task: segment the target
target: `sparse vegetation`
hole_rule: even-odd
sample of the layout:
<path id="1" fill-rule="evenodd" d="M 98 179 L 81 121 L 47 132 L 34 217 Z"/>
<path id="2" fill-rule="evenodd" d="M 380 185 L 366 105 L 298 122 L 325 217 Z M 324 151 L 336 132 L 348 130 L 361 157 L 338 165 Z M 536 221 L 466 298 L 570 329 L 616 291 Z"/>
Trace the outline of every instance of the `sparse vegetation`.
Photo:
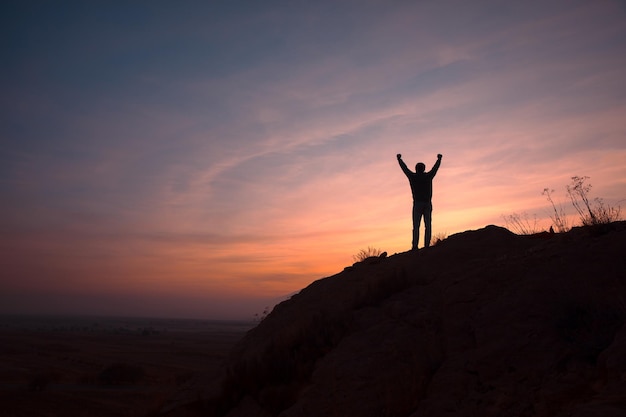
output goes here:
<path id="1" fill-rule="evenodd" d="M 503 216 L 506 226 L 506 228 L 519 235 L 531 235 L 540 232 L 537 220 L 536 215 L 534 215 L 532 220 L 529 219 L 528 214 L 524 212 L 523 214 L 514 213 L 507 215 Z"/>
<path id="2" fill-rule="evenodd" d="M 380 256 L 383 252 L 382 250 L 368 246 L 367 249 L 362 249 L 355 255 L 353 255 L 353 259 L 355 262 L 359 262 L 363 261 L 368 258 L 372 257 L 376 257 Z"/>
<path id="3" fill-rule="evenodd" d="M 426 253 L 416 261 L 412 254 L 399 254 L 386 265 L 370 269 L 368 261 L 337 276 L 316 281 L 291 300 L 278 306 L 269 318 L 247 334 L 236 356 L 232 356 L 222 383 L 223 391 L 207 401 L 205 415 L 226 415 L 230 413 L 276 415 L 307 409 L 322 415 L 364 415 L 355 410 L 375 409 L 372 415 L 405 416 L 415 412 L 421 399 L 431 395 L 431 376 L 447 365 L 450 379 L 457 375 L 456 362 L 447 361 L 447 342 L 457 329 L 448 330 L 442 323 L 453 318 L 455 323 L 470 323 L 477 328 L 491 328 L 494 318 L 502 324 L 490 343 L 497 343 L 519 360 L 512 365 L 509 357 L 491 355 L 483 367 L 472 369 L 472 376 L 498 368 L 507 369 L 505 382 L 499 373 L 496 381 L 502 389 L 523 382 L 526 404 L 534 404 L 537 381 L 549 381 L 541 407 L 550 407 L 555 398 L 565 398 L 561 390 L 569 387 L 563 376 L 577 378 L 582 368 L 589 375 L 608 375 L 606 362 L 619 360 L 621 353 L 616 337 L 624 322 L 623 287 L 618 262 L 623 234 L 602 234 L 592 245 L 588 244 L 589 230 L 582 227 L 548 241 L 517 236 L 499 227 L 489 226 L 483 229 L 454 235 L 434 252 Z M 529 362 L 516 352 L 527 347 L 509 327 L 511 319 L 536 331 L 537 339 L 569 354 L 542 356 L 540 364 L 528 371 Z M 517 408 L 517 398 L 511 397 L 501 409 L 532 416 L 532 407 Z M 440 296 L 442 285 L 453 290 L 454 299 Z M 475 415 L 483 415 L 491 410 L 488 398 Z M 444 385 L 438 393 L 444 407 L 449 394 Z M 464 339 L 454 345 L 459 355 L 466 351 L 466 343 Z M 420 305 L 424 312 L 415 321 L 414 305 Z M 447 307 L 460 300 L 465 300 L 463 309 Z M 568 401 L 575 405 L 580 404 L 577 391 Z M 477 283 L 491 293 L 474 292 Z M 611 232 L 623 232 L 625 225 L 620 223 Z M 539 269 L 540 273 L 528 273 L 528 265 Z M 493 288 L 495 276 L 504 287 Z M 529 309 L 542 312 L 534 316 L 526 314 Z M 368 375 L 362 376 L 364 360 L 368 368 Z M 519 286 L 520 280 L 527 280 L 530 285 Z M 475 313 L 484 311 L 487 304 L 489 315 Z M 553 300 L 554 292 L 559 292 L 559 300 Z M 466 392 L 474 396 L 473 385 Z M 598 270 L 592 281 L 588 277 Z"/>
<path id="4" fill-rule="evenodd" d="M 253 321 L 259 323 L 265 319 L 269 314 L 271 311 L 270 307 L 268 306 L 266 306 L 261 314 L 255 312 Z"/>
<path id="5" fill-rule="evenodd" d="M 621 220 L 621 207 L 606 204 L 602 198 L 595 198 L 591 200 L 589 194 L 592 186 L 586 182 L 590 177 L 572 176 L 570 185 L 566 185 L 566 192 L 572 204 L 579 216 L 582 225 L 587 226 L 608 224 Z M 519 214 L 515 212 L 511 214 L 502 216 L 505 222 L 505 227 L 518 235 L 533 235 L 542 231 L 534 214 L 531 220 L 526 212 Z M 553 197 L 554 189 L 544 188 L 542 193 L 551 205 L 552 210 L 549 216 L 552 222 L 551 230 L 561 233 L 568 232 L 572 227 L 572 221 L 568 218 L 563 205 L 554 201 Z"/>
<path id="6" fill-rule="evenodd" d="M 619 220 L 621 209 L 620 207 L 613 207 L 605 204 L 601 198 L 594 198 L 593 203 L 589 201 L 589 193 L 591 189 L 591 184 L 584 184 L 589 177 L 585 176 L 584 177 L 574 176 L 571 184 L 566 186 L 567 192 L 574 207 L 578 213 L 581 221 L 584 226 L 607 224 Z"/>
<path id="7" fill-rule="evenodd" d="M 432 238 L 432 246 L 435 246 L 440 243 L 448 237 L 447 233 L 445 232 L 437 232 L 439 233 L 435 233 Z"/>
<path id="8" fill-rule="evenodd" d="M 561 233 L 565 233 L 571 229 L 562 204 L 556 205 L 552 198 L 552 194 L 555 191 L 548 188 L 544 188 L 542 195 L 545 195 L 547 199 L 551 204 L 553 209 L 554 214 L 550 215 L 553 224 L 557 232 Z"/>

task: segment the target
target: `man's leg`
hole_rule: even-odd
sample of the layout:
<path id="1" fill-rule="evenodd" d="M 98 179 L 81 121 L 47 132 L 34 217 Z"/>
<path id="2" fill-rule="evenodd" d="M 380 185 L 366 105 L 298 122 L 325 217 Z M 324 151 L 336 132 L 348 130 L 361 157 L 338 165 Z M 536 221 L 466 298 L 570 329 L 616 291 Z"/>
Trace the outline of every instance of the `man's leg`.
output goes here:
<path id="1" fill-rule="evenodd" d="M 425 206 L 423 216 L 424 214 L 425 232 L 425 247 L 429 247 L 430 245 L 431 236 L 432 214 L 432 204 L 430 203 Z"/>
<path id="2" fill-rule="evenodd" d="M 425 207 L 424 203 L 415 202 L 413 206 L 413 229 L 412 250 L 417 250 L 418 249 L 420 230 L 421 218 L 424 213 L 424 209 Z"/>

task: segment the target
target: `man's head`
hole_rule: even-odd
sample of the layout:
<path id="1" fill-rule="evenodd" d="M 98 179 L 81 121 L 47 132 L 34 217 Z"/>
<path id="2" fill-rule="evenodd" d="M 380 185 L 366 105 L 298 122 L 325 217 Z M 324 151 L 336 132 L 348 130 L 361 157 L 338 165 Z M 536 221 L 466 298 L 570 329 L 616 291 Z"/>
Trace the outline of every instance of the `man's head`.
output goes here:
<path id="1" fill-rule="evenodd" d="M 425 169 L 425 164 L 421 162 L 420 162 L 416 164 L 416 172 L 419 173 L 424 173 Z"/>

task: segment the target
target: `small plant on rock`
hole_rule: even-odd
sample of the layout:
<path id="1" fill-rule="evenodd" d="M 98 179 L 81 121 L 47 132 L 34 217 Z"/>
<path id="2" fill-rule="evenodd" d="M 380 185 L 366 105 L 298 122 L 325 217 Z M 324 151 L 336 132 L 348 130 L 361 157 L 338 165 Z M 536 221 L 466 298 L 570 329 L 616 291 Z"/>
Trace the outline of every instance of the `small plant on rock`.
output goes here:
<path id="1" fill-rule="evenodd" d="M 368 246 L 368 248 L 366 249 L 362 249 L 355 255 L 353 255 L 353 259 L 355 262 L 359 262 L 363 261 L 368 258 L 373 257 L 379 257 L 383 252 L 382 250 L 378 249 Z"/>
<path id="2" fill-rule="evenodd" d="M 257 313 L 254 314 L 254 321 L 258 323 L 259 323 L 265 319 L 270 314 L 271 310 L 269 306 L 266 306 L 261 314 Z"/>
<path id="3" fill-rule="evenodd" d="M 447 233 L 443 232 L 438 232 L 437 234 L 436 232 L 432 238 L 432 246 L 436 246 L 437 245 L 447 238 Z"/>

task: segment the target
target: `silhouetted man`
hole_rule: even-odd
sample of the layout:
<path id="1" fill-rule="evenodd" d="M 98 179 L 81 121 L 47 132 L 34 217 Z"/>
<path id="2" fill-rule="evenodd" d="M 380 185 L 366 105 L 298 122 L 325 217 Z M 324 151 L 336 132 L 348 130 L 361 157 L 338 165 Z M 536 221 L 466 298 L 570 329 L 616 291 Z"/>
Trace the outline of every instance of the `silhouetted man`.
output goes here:
<path id="1" fill-rule="evenodd" d="M 441 153 L 437 155 L 437 160 L 430 172 L 425 172 L 425 164 L 421 162 L 417 163 L 415 173 L 409 170 L 407 166 L 401 158 L 401 154 L 397 154 L 397 159 L 403 171 L 409 180 L 413 197 L 413 210 L 412 214 L 413 222 L 413 230 L 412 249 L 417 251 L 419 240 L 419 230 L 422 216 L 424 218 L 425 228 L 425 247 L 430 247 L 432 214 L 432 181 L 440 166 L 442 157 Z"/>

